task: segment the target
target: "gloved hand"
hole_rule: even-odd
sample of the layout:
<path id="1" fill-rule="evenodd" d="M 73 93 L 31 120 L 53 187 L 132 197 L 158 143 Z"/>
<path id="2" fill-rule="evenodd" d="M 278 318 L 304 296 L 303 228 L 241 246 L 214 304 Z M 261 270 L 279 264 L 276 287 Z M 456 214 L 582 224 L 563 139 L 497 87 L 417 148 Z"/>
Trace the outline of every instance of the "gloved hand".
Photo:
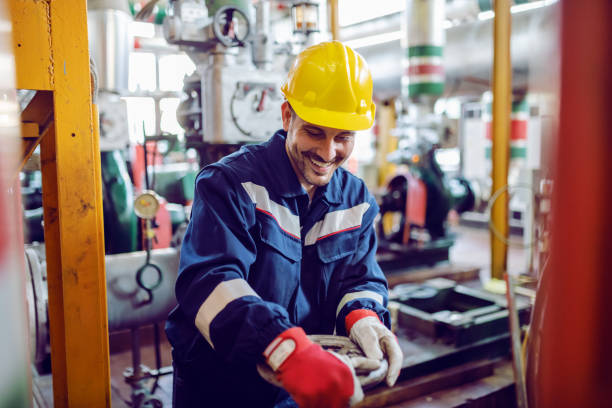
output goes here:
<path id="1" fill-rule="evenodd" d="M 349 361 L 342 356 L 323 350 L 321 346 L 310 341 L 301 327 L 294 327 L 285 331 L 275 338 L 266 349 L 264 354 L 270 367 L 275 371 L 278 379 L 286 390 L 301 408 L 320 407 L 341 408 L 355 404 L 363 399 L 363 392 Z"/>
<path id="2" fill-rule="evenodd" d="M 386 378 L 386 382 L 388 386 L 393 386 L 398 378 L 401 369 L 403 358 L 403 354 L 395 336 L 380 320 L 377 314 L 371 310 L 359 309 L 351 312 L 346 316 L 345 323 L 347 331 L 351 340 L 359 345 L 364 353 L 368 358 L 380 360 L 386 355 L 389 366 Z"/>

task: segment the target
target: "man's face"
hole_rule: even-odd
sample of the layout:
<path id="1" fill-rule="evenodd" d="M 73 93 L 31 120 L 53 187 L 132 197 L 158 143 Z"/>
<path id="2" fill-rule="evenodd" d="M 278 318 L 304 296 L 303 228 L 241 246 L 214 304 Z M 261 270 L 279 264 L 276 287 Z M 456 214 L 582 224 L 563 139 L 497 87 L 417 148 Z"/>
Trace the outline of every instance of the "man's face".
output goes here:
<path id="1" fill-rule="evenodd" d="M 293 168 L 296 173 L 301 184 L 308 192 L 314 187 L 324 186 L 329 182 L 334 172 L 350 155 L 354 147 L 355 132 L 316 125 L 304 121 L 291 110 L 289 105 L 286 101 L 282 106 L 283 129 L 287 132 L 286 149 Z"/>

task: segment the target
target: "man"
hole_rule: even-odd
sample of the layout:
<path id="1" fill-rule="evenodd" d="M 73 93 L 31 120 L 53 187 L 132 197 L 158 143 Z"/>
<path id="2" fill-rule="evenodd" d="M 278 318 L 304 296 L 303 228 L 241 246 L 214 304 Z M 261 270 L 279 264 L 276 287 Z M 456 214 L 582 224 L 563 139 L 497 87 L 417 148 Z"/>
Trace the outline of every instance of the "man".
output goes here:
<path id="1" fill-rule="evenodd" d="M 375 119 L 371 75 L 363 58 L 348 47 L 338 42 L 328 42 L 309 47 L 297 57 L 282 88 L 286 101 L 282 106 L 283 128 L 264 144 L 248 146 L 205 168 L 197 178 L 191 220 L 183 242 L 176 294 L 179 306 L 169 315 L 166 331 L 172 344 L 175 370 L 174 404 L 177 408 L 212 406 L 229 407 L 262 406 L 343 407 L 360 400 L 363 394 L 350 364 L 310 341 L 304 333 L 349 335 L 366 353 L 370 365 L 386 356 L 390 366 L 386 383 L 393 385 L 401 369 L 402 354 L 389 326 L 386 280 L 375 260 L 376 240 L 373 222 L 379 208 L 363 182 L 340 167 L 353 151 L 356 130 L 368 129 Z M 284 391 L 267 383 L 256 372 L 256 363 L 266 361 L 283 385 Z"/>

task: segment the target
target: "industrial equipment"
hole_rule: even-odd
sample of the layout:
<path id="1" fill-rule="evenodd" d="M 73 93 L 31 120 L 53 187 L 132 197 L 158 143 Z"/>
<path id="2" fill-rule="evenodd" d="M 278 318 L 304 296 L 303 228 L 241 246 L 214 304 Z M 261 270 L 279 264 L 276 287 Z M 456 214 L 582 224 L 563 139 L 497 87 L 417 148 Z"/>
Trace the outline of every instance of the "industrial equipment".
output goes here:
<path id="1" fill-rule="evenodd" d="M 507 355 L 510 349 L 510 339 L 508 319 L 509 315 L 506 298 L 502 295 L 497 295 L 462 285 L 447 279 L 438 278 L 426 281 L 421 284 L 402 284 L 395 287 L 390 294 L 390 300 L 398 310 L 397 335 L 405 355 L 401 378 L 412 378 L 474 360 L 494 358 Z M 531 306 L 528 298 L 517 296 L 516 307 L 521 325 L 528 323 Z"/>
<path id="2" fill-rule="evenodd" d="M 503 298 L 480 290 L 467 287 L 447 279 L 439 278 L 427 281 L 420 285 L 412 284 L 404 284 L 396 286 L 393 291 L 393 300 L 399 303 L 398 323 L 401 327 L 416 330 L 434 339 L 439 339 L 444 343 L 459 347 L 488 338 L 508 333 L 508 316 L 507 301 Z M 519 298 L 517 304 L 521 324 L 528 322 L 530 306 L 527 298 Z"/>
<path id="3" fill-rule="evenodd" d="M 425 2 L 408 0 L 406 4 L 404 53 L 401 95 L 394 134 L 398 140 L 398 150 L 389 154 L 387 160 L 403 166 L 399 173 L 387 180 L 387 186 L 380 205 L 383 221 L 379 225 L 379 262 L 385 271 L 420 264 L 434 264 L 448 259 L 449 249 L 454 241 L 446 233 L 446 221 L 450 210 L 460 213 L 472 208 L 475 200 L 474 194 L 468 182 L 462 178 L 446 176 L 436 158 L 436 150 L 443 144 L 448 145 L 457 142 L 450 122 L 442 115 L 434 114 L 434 105 L 444 90 L 444 69 L 442 56 L 445 42 L 445 1 L 439 0 Z M 385 218 L 387 214 L 397 214 L 391 228 Z"/>
<path id="4" fill-rule="evenodd" d="M 151 390 L 146 380 L 173 373 L 171 367 L 161 367 L 159 322 L 164 321 L 168 313 L 176 304 L 174 293 L 174 285 L 178 272 L 179 252 L 174 248 L 152 250 L 148 252 L 135 252 L 105 256 L 108 320 L 108 330 L 110 334 L 130 329 L 132 340 L 132 367 L 126 369 L 124 374 L 126 381 L 132 388 L 131 401 L 134 407 L 144 408 L 161 407 L 161 400 L 154 395 L 156 380 Z M 30 360 L 40 375 L 51 372 L 50 359 L 47 273 L 44 245 L 31 245 L 26 248 L 25 255 L 27 284 L 26 291 L 29 316 Z M 139 327 L 154 325 L 155 331 L 156 368 L 150 368 L 141 364 L 140 352 Z M 142 269 L 154 264 L 158 273 L 152 274 Z"/>
<path id="5" fill-rule="evenodd" d="M 491 86 L 493 51 L 493 15 L 490 2 L 450 0 L 445 2 L 428 2 L 406 1 L 406 8 L 411 16 L 425 16 L 415 23 L 402 11 L 344 27 L 341 38 L 350 44 L 355 43 L 357 51 L 363 55 L 372 69 L 375 95 L 382 100 L 401 98 L 404 111 L 398 114 L 400 133 L 405 135 L 409 126 L 424 132 L 423 123 L 431 122 L 426 116 L 438 117 L 438 123 L 444 122 L 440 112 L 453 111 L 452 117 L 459 121 L 456 131 L 459 165 L 461 172 L 473 188 L 478 207 L 462 215 L 461 221 L 488 226 L 488 214 L 482 213 L 491 194 L 491 140 L 486 133 L 491 121 L 491 97 L 488 92 Z M 551 167 L 551 149 L 542 148 L 553 137 L 558 106 L 557 96 L 549 90 L 555 88 L 558 75 L 558 22 L 560 2 L 552 0 L 519 5 L 517 1 L 512 9 L 511 55 L 512 63 L 512 100 L 510 154 L 508 178 L 509 189 L 515 192 L 509 199 L 509 220 L 511 233 L 522 233 L 525 247 L 534 240 L 530 233 L 534 223 L 532 215 L 533 195 L 542 180 L 551 177 L 544 170 Z M 400 146 L 405 136 L 398 136 Z M 522 185 L 529 188 L 514 187 Z"/>
<path id="6" fill-rule="evenodd" d="M 261 142 L 268 139 L 274 132 L 282 127 L 280 107 L 284 99 L 280 91 L 280 85 L 286 74 L 287 63 L 302 47 L 312 43 L 312 34 L 319 32 L 318 11 L 318 2 L 296 2 L 292 4 L 291 10 L 293 37 L 282 43 L 273 37 L 271 30 L 271 1 L 265 0 L 252 3 L 244 0 L 222 1 L 206 0 L 206 7 L 200 2 L 189 0 L 177 0 L 171 3 L 171 10 L 164 22 L 164 34 L 169 43 L 178 45 L 197 64 L 196 72 L 184 82 L 185 97 L 178 108 L 177 115 L 179 122 L 185 129 L 188 147 L 195 147 L 200 152 L 200 165 L 212 162 L 236 149 L 240 144 Z"/>

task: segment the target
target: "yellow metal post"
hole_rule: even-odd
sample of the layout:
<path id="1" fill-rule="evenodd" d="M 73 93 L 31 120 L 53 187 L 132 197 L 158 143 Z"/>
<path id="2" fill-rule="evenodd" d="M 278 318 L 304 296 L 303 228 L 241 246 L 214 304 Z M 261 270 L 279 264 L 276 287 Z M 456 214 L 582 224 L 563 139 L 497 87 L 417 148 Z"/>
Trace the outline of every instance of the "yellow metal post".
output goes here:
<path id="1" fill-rule="evenodd" d="M 11 0 L 18 88 L 53 91 L 48 110 L 53 112 L 53 123 L 41 143 L 41 162 L 43 181 L 43 202 L 49 297 L 50 330 L 54 396 L 54 407 L 110 407 L 110 378 L 107 312 L 99 148 L 94 118 L 96 111 L 92 105 L 87 28 L 87 0 L 56 1 L 46 0 Z"/>
<path id="2" fill-rule="evenodd" d="M 396 169 L 396 165 L 387 161 L 388 154 L 397 150 L 398 146 L 398 142 L 396 137 L 392 135 L 392 131 L 396 126 L 396 117 L 395 104 L 393 100 L 390 100 L 377 104 L 377 126 L 378 130 L 376 152 L 376 163 L 379 170 L 378 175 L 378 182 L 379 186 L 383 186 L 388 180 L 391 175 L 395 173 Z"/>
<path id="3" fill-rule="evenodd" d="M 338 10 L 338 0 L 329 0 L 329 11 L 330 31 L 332 36 L 332 40 L 339 40 L 339 33 Z"/>
<path id="4" fill-rule="evenodd" d="M 496 192 L 506 188 L 508 176 L 511 99 L 511 74 L 510 41 L 511 27 L 510 0 L 496 0 L 494 4 L 495 17 L 494 22 L 494 51 L 493 72 L 492 137 L 492 195 Z M 499 232 L 500 238 L 491 231 L 491 273 L 493 279 L 503 279 L 503 275 L 506 270 L 507 260 L 508 214 L 508 193 L 504 191 L 492 206 L 491 213 L 493 227 Z"/>

